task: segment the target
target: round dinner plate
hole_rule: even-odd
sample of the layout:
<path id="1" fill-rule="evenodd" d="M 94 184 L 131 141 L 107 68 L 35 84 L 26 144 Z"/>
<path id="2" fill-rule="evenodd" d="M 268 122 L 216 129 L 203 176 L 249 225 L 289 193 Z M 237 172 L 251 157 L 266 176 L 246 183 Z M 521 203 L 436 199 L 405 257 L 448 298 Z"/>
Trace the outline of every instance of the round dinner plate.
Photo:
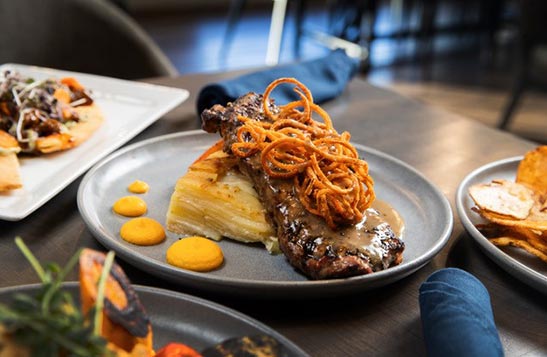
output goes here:
<path id="1" fill-rule="evenodd" d="M 519 162 L 524 158 L 521 156 L 506 159 L 494 162 L 481 167 L 471 172 L 461 183 L 457 191 L 456 202 L 457 210 L 463 225 L 471 236 L 479 245 L 482 250 L 498 265 L 516 278 L 529 285 L 547 294 L 547 265 L 538 258 L 521 249 L 510 247 L 506 247 L 500 248 L 492 244 L 488 240 L 476 227 L 477 224 L 488 223 L 480 215 L 472 210 L 474 203 L 468 193 L 470 187 L 475 184 L 482 183 L 488 183 L 495 179 L 505 179 L 511 181 L 515 180 L 517 170 Z"/>
<path id="2" fill-rule="evenodd" d="M 171 342 L 183 343 L 199 351 L 231 338 L 260 334 L 265 334 L 274 338 L 283 346 L 287 356 L 295 357 L 300 356 L 307 356 L 307 354 L 286 338 L 267 326 L 254 319 L 224 306 L 199 298 L 162 289 L 133 285 L 150 318 L 152 326 L 154 339 L 154 346 L 156 350 Z M 33 284 L 0 289 L 0 303 L 9 304 L 15 293 L 35 294 L 42 284 Z M 75 301 L 79 301 L 79 285 L 76 281 L 62 284 L 64 289 L 72 294 Z"/>
<path id="3" fill-rule="evenodd" d="M 167 239 L 161 244 L 149 247 L 133 245 L 121 239 L 119 233 L 120 228 L 128 219 L 113 213 L 111 207 L 117 199 L 128 194 L 127 186 L 137 178 L 150 184 L 150 192 L 141 196 L 148 204 L 148 216 L 164 223 L 171 195 L 177 179 L 185 173 L 192 162 L 217 140 L 219 136 L 197 131 L 189 131 L 154 138 L 134 144 L 112 154 L 90 170 L 81 183 L 78 194 L 78 206 L 82 216 L 95 237 L 106 247 L 131 264 L 147 272 L 189 287 L 227 294 L 274 298 L 303 298 L 317 296 L 324 297 L 371 289 L 393 282 L 412 273 L 424 265 L 440 251 L 447 241 L 452 230 L 453 218 L 448 201 L 440 191 L 418 172 L 401 161 L 368 147 L 355 145 L 361 156 L 368 162 L 371 175 L 375 182 L 375 191 L 378 198 L 391 204 L 401 215 L 405 223 L 404 241 L 406 246 L 401 264 L 383 271 L 351 278 L 312 281 L 292 268 L 282 254 L 270 255 L 261 245 L 245 244 L 226 239 L 219 243 L 224 253 L 225 262 L 220 269 L 206 273 L 194 272 L 177 268 L 166 263 L 165 254 L 168 247 L 180 237 L 167 231 Z"/>

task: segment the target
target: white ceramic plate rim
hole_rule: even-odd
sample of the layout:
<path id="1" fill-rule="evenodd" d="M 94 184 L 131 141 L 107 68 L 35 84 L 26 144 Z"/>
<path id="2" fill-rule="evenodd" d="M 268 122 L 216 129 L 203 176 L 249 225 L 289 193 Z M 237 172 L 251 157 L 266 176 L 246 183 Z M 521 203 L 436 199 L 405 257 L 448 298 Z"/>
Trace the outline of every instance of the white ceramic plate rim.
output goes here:
<path id="1" fill-rule="evenodd" d="M 68 76 L 73 76 L 84 82 L 88 80 L 101 83 L 100 87 L 96 86 L 90 90 L 99 90 L 108 94 L 115 94 L 108 90 L 108 85 L 114 83 L 128 87 L 135 91 L 155 92 L 164 94 L 166 98 L 154 108 L 152 113 L 144 120 L 137 122 L 131 122 L 124 127 L 123 135 L 119 135 L 114 139 L 101 151 L 91 159 L 80 161 L 75 155 L 74 160 L 77 164 L 70 165 L 71 169 L 60 172 L 55 175 L 55 180 L 51 180 L 47 190 L 37 190 L 23 193 L 19 202 L 29 198 L 27 203 L 22 204 L 19 209 L 11 207 L 4 209 L 0 208 L 0 219 L 11 221 L 17 221 L 26 217 L 48 201 L 101 159 L 127 142 L 138 134 L 159 118 L 189 97 L 189 93 L 187 90 L 131 81 L 96 75 L 27 65 L 7 63 L 0 66 L 0 71 L 8 68 L 12 68 L 24 74 L 31 73 L 38 73 L 58 78 Z M 69 150 L 58 154 L 61 155 L 71 155 L 71 151 Z M 35 178 L 24 177 L 24 180 L 34 180 Z M 100 97 L 96 101 L 100 107 Z"/>

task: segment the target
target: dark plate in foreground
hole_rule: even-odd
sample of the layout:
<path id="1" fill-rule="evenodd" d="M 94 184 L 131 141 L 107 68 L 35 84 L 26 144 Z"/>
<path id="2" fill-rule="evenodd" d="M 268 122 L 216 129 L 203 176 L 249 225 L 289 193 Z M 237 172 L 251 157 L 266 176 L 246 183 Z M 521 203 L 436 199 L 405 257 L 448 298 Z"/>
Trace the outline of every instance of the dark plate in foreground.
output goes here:
<path id="1" fill-rule="evenodd" d="M 118 256 L 146 272 L 184 285 L 219 293 L 245 296 L 289 299 L 334 296 L 371 289 L 391 283 L 412 273 L 424 265 L 440 251 L 447 241 L 452 230 L 453 216 L 447 200 L 439 190 L 418 172 L 397 159 L 370 148 L 356 145 L 361 156 L 368 162 L 378 198 L 392 205 L 401 215 L 405 223 L 404 239 L 406 244 L 403 263 L 384 271 L 352 278 L 315 281 L 309 280 L 290 266 L 283 255 L 272 256 L 260 245 L 248 245 L 225 239 L 220 243 L 225 256 L 225 263 L 220 269 L 207 273 L 199 273 L 175 268 L 165 262 L 165 250 L 180 237 L 169 232 L 165 243 L 150 247 L 135 246 L 124 241 L 119 236 L 120 226 L 129 219 L 111 213 L 111 207 L 115 200 L 128 194 L 127 185 L 136 179 L 144 180 L 150 184 L 151 189 L 143 198 L 148 204 L 148 216 L 164 223 L 171 195 L 177 179 L 184 174 L 192 162 L 217 140 L 218 136 L 195 131 L 162 136 L 131 145 L 111 155 L 93 168 L 84 178 L 78 191 L 78 206 L 82 216 L 95 237 L 107 248 L 115 251 Z"/>
<path id="2" fill-rule="evenodd" d="M 154 336 L 154 346 L 156 350 L 171 342 L 183 343 L 199 351 L 231 338 L 261 334 L 265 334 L 271 336 L 283 346 L 288 357 L 308 356 L 303 351 L 282 335 L 258 321 L 238 312 L 221 305 L 199 298 L 184 294 L 156 288 L 134 285 L 136 291 L 151 320 Z M 39 284 L 34 284 L 0 289 L 0 303 L 9 303 L 13 294 L 18 293 L 32 294 L 37 292 L 40 286 Z M 79 301 L 79 287 L 77 282 L 63 283 L 63 287 L 73 295 L 75 301 Z"/>

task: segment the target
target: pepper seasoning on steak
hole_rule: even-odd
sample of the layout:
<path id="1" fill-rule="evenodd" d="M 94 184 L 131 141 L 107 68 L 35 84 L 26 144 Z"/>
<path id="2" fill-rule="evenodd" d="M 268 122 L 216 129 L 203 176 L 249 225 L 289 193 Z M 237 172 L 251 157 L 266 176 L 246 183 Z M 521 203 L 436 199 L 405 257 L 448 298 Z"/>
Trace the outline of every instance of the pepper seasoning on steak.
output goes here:
<path id="1" fill-rule="evenodd" d="M 265 173 L 261 160 L 261 152 L 239 160 L 238 169 L 251 180 L 268 214 L 268 217 L 278 236 L 280 247 L 291 265 L 313 279 L 341 278 L 366 274 L 387 269 L 401 262 L 404 243 L 394 232 L 389 223 L 382 219 L 382 215 L 373 208 L 367 209 L 361 222 L 332 228 L 328 226 L 323 218 L 309 212 L 301 202 L 296 188 L 292 179 L 274 178 Z M 204 130 L 211 133 L 219 132 L 225 143 L 224 150 L 228 153 L 232 153 L 232 145 L 238 142 L 237 133 L 239 127 L 244 124 L 237 118 L 242 116 L 260 121 L 270 120 L 265 114 L 263 108 L 263 96 L 255 93 L 248 93 L 226 106 L 216 105 L 203 111 L 201 115 Z M 271 101 L 268 106 L 271 112 L 278 113 L 280 109 Z"/>

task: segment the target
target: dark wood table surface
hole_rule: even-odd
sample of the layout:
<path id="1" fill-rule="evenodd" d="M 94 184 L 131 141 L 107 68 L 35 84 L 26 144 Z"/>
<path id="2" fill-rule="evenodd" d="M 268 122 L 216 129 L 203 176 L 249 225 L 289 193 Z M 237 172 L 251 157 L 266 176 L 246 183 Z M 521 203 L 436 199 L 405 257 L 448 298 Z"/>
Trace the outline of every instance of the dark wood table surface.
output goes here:
<path id="1" fill-rule="evenodd" d="M 285 335 L 312 356 L 412 356 L 425 354 L 418 304 L 418 288 L 428 275 L 443 267 L 459 267 L 477 276 L 490 292 L 497 326 L 507 356 L 547 355 L 547 296 L 513 278 L 484 255 L 459 222 L 454 205 L 456 190 L 462 179 L 475 168 L 492 161 L 523 154 L 537 145 L 505 132 L 498 131 L 462 117 L 415 101 L 373 86 L 360 79 L 354 79 L 342 96 L 324 105 L 339 131 L 351 131 L 353 141 L 378 149 L 413 166 L 439 187 L 449 200 L 455 216 L 454 229 L 447 245 L 431 262 L 415 273 L 391 285 L 368 292 L 338 298 L 295 301 L 242 300 L 195 291 L 160 279 L 120 262 L 133 283 L 166 288 L 203 297 L 234 308 L 263 322 Z M 21 235 L 40 261 L 54 261 L 64 264 L 78 248 L 84 246 L 104 250 L 93 237 L 78 212 L 76 198 L 79 178 L 34 213 L 19 222 L 0 221 L 0 287 L 5 287 L 39 282 L 32 269 L 21 257 L 12 239 Z M 131 142 L 169 133 L 200 128 L 195 103 L 198 91 L 204 84 L 234 75 L 228 74 L 201 74 L 148 80 L 153 83 L 189 89 L 191 93 L 190 99 L 153 124 Z M 70 279 L 77 280 L 75 273 Z"/>

